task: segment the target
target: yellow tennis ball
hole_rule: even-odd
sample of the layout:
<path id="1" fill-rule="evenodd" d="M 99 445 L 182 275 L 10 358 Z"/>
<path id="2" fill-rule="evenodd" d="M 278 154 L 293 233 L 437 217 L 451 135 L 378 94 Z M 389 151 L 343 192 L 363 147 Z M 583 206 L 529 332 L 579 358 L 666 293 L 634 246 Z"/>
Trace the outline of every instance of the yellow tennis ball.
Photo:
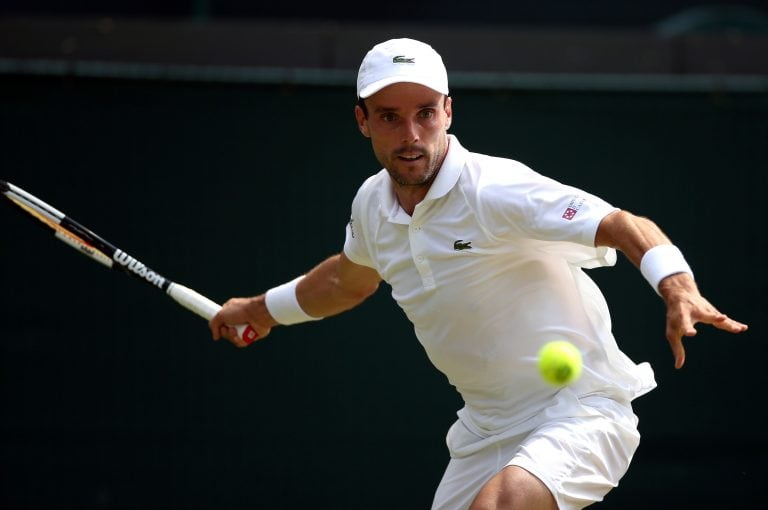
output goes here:
<path id="1" fill-rule="evenodd" d="M 538 364 L 539 371 L 544 380 L 553 385 L 560 386 L 567 385 L 577 380 L 581 374 L 582 370 L 582 357 L 580 351 L 572 343 L 562 340 L 547 342 L 539 351 Z"/>

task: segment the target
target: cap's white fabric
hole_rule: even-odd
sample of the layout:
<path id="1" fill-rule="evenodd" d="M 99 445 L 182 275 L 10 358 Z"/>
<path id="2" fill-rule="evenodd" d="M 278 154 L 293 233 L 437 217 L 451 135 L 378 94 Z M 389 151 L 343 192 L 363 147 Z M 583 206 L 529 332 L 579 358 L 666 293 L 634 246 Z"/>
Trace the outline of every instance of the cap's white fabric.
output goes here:
<path id="1" fill-rule="evenodd" d="M 429 45 L 422 42 L 406 38 L 388 40 L 376 45 L 367 53 L 360 66 L 357 81 L 357 94 L 359 98 L 367 98 L 385 87 L 395 83 L 406 82 L 423 85 L 443 94 L 449 94 L 447 72 L 440 55 Z"/>

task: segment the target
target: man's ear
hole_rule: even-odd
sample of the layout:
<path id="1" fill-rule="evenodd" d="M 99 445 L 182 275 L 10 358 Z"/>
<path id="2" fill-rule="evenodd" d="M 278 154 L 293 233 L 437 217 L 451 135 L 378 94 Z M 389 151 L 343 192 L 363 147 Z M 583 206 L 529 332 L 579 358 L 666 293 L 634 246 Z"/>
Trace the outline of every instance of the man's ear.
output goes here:
<path id="1" fill-rule="evenodd" d="M 355 105 L 355 115 L 359 131 L 367 138 L 370 138 L 370 134 L 369 132 L 367 119 L 363 110 L 359 105 Z"/>
<path id="2" fill-rule="evenodd" d="M 446 126 L 446 131 L 450 128 L 452 121 L 452 99 L 449 95 L 445 97 L 444 109 L 447 117 Z"/>

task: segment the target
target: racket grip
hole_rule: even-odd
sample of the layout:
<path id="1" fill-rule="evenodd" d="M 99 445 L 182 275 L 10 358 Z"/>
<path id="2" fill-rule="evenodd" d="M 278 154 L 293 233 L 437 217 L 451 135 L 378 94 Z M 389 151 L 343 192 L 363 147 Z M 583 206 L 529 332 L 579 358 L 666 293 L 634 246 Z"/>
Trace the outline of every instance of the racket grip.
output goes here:
<path id="1" fill-rule="evenodd" d="M 170 296 L 178 303 L 194 313 L 207 320 L 211 320 L 222 307 L 215 302 L 195 291 L 185 286 L 175 283 L 171 283 L 166 292 Z M 234 325 L 239 337 L 247 344 L 253 343 L 259 336 L 257 332 L 249 324 Z"/>

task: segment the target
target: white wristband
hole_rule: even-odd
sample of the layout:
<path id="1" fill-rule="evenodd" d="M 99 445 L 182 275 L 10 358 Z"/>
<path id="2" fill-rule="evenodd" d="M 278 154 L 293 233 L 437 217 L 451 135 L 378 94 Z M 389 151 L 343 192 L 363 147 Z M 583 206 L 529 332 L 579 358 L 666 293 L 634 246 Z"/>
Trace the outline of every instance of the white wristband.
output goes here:
<path id="1" fill-rule="evenodd" d="M 641 259 L 640 268 L 641 273 L 657 293 L 659 293 L 658 286 L 663 279 L 674 274 L 683 273 L 687 273 L 693 276 L 693 272 L 688 264 L 679 248 L 673 245 L 658 245 L 648 250 Z"/>
<path id="2" fill-rule="evenodd" d="M 273 288 L 267 291 L 265 295 L 265 303 L 268 311 L 277 322 L 283 325 L 288 325 L 311 321 L 319 320 L 323 317 L 313 317 L 305 313 L 299 305 L 296 295 L 296 288 L 298 284 L 305 276 L 303 275 L 289 282 Z"/>

